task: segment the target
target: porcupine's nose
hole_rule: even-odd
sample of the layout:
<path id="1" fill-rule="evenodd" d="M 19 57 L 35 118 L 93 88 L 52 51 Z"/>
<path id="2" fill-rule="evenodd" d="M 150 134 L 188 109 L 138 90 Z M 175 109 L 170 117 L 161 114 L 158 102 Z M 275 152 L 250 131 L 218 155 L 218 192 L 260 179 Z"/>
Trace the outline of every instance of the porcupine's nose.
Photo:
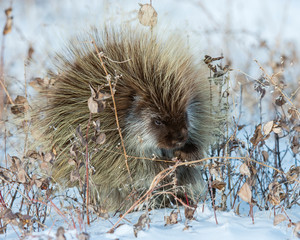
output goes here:
<path id="1" fill-rule="evenodd" d="M 187 130 L 183 128 L 184 129 L 182 129 L 179 131 L 174 133 L 172 143 L 173 145 L 180 146 L 184 144 L 187 140 Z"/>

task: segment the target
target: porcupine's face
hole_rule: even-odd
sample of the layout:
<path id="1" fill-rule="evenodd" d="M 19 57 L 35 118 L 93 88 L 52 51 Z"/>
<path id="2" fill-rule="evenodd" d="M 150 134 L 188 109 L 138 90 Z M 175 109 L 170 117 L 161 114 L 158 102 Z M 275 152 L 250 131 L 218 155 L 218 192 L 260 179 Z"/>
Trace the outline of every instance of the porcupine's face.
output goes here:
<path id="1" fill-rule="evenodd" d="M 151 101 L 135 97 L 132 110 L 128 119 L 128 125 L 126 126 L 131 126 L 130 133 L 131 138 L 139 139 L 142 144 L 144 149 L 168 149 L 168 150 L 180 148 L 184 146 L 188 139 L 188 117 L 186 111 L 182 111 L 172 115 L 169 111 L 165 110 L 162 108 L 157 108 Z"/>
<path id="2" fill-rule="evenodd" d="M 188 133 L 187 118 L 186 113 L 182 113 L 182 114 L 175 116 L 166 115 L 166 116 L 161 115 L 157 114 L 151 114 L 149 124 L 150 131 L 153 136 L 156 140 L 157 147 L 164 149 L 174 149 L 182 147 L 186 142 L 188 138 Z"/>

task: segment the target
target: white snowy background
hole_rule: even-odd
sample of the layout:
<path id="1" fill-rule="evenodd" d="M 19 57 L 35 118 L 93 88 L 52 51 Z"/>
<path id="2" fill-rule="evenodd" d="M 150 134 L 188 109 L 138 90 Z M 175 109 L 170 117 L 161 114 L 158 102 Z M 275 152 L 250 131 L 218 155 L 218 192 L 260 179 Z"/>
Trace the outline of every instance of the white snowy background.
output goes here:
<path id="1" fill-rule="evenodd" d="M 253 58 L 264 64 L 267 60 L 267 56 L 258 47 L 261 41 L 266 41 L 270 48 L 285 50 L 292 49 L 299 55 L 300 31 L 300 0 L 294 0 L 193 0 L 189 1 L 175 0 L 153 0 L 153 6 L 158 14 L 158 27 L 166 31 L 180 31 L 195 47 L 201 58 L 203 54 L 214 56 L 222 55 L 231 60 L 231 67 L 236 70 L 232 73 L 233 80 L 240 70 L 258 79 L 260 72 Z M 10 1 L 6 0 L 0 2 L 1 11 L 0 16 L 0 23 L 4 27 L 5 19 L 4 9 L 12 6 L 14 21 L 12 32 L 4 38 L 4 72 L 6 81 L 9 85 L 9 90 L 13 98 L 19 94 L 24 96 L 24 82 L 36 77 L 41 77 L 45 75 L 53 53 L 61 48 L 65 41 L 77 33 L 87 29 L 91 25 L 100 26 L 108 22 L 118 23 L 127 22 L 138 25 L 137 14 L 139 7 L 138 3 L 150 3 L 144 0 L 91 0 L 87 1 L 79 0 L 18 0 Z M 146 228 L 138 233 L 138 238 L 143 239 L 222 239 L 226 240 L 243 239 L 260 239 L 269 240 L 294 239 L 292 229 L 287 227 L 287 221 L 273 227 L 273 211 L 261 212 L 254 207 L 255 225 L 248 215 L 248 207 L 245 203 L 241 216 L 237 216 L 233 211 L 216 213 L 220 224 L 216 225 L 213 212 L 208 203 L 202 213 L 202 204 L 198 207 L 194 220 L 188 223 L 190 228 L 184 231 L 185 223 L 183 209 L 181 209 L 182 220 L 177 224 L 164 227 L 164 216 L 169 215 L 172 209 L 154 210 L 150 212 L 150 229 Z M 118 217 L 110 218 L 110 221 L 98 219 L 89 227 L 85 226 L 84 230 L 90 235 L 90 239 L 134 239 L 133 226 L 137 221 L 142 212 L 136 212 L 126 216 L 129 221 L 123 221 L 124 225 L 117 228 L 114 234 L 106 233 L 118 219 Z M 40 233 L 34 233 L 31 239 L 55 239 L 56 228 L 63 225 L 67 231 L 65 235 L 67 239 L 75 239 L 82 230 L 70 228 L 54 210 L 46 223 L 48 229 Z M 294 222 L 300 221 L 300 206 L 286 211 Z M 17 234 L 10 226 L 6 234 L 0 235 L 0 239 L 19 239 Z M 24 62 L 27 57 L 27 52 L 30 44 L 34 50 L 32 62 L 25 69 Z M 289 68 L 292 73 L 300 72 L 299 62 Z M 299 79 L 294 79 L 294 84 L 299 86 Z M 269 116 L 265 113 L 265 122 Z"/>

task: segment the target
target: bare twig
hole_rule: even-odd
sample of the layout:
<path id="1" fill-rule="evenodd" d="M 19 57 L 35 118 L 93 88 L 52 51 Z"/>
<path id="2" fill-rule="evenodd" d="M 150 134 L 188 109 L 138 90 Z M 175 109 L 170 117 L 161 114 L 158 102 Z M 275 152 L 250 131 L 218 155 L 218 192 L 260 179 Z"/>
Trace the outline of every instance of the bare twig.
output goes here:
<path id="1" fill-rule="evenodd" d="M 125 162 L 127 169 L 131 181 L 132 183 L 132 178 L 130 170 L 128 164 L 128 159 L 125 146 L 124 143 L 121 129 L 119 123 L 117 109 L 115 100 L 114 95 L 114 90 L 112 86 L 111 79 L 111 78 L 105 67 L 105 66 L 98 48 L 94 39 L 92 37 L 93 41 L 92 42 L 96 50 L 97 54 L 99 58 L 104 71 L 106 75 L 107 80 L 109 84 L 110 89 L 113 103 L 115 116 L 117 126 L 121 142 L 122 146 L 124 152 Z"/>
<path id="2" fill-rule="evenodd" d="M 254 60 L 258 65 L 260 68 L 264 73 L 271 83 L 272 83 L 276 90 L 278 90 L 295 110 L 298 116 L 298 118 L 300 118 L 300 114 L 296 107 L 292 101 L 282 90 L 274 80 L 274 77 L 282 73 L 283 72 L 280 72 L 276 73 L 271 75 L 273 76 L 270 76 L 262 66 L 257 60 Z"/>
<path id="3" fill-rule="evenodd" d="M 217 225 L 218 223 L 216 213 L 215 201 L 212 187 L 212 183 L 211 178 L 212 178 L 210 172 L 209 175 L 209 186 L 211 198 L 214 212 L 214 215 L 215 219 Z"/>
<path id="4" fill-rule="evenodd" d="M 175 171 L 178 166 L 178 164 L 177 164 L 170 168 L 167 168 L 163 170 L 155 176 L 147 192 L 132 205 L 119 219 L 108 232 L 109 233 L 113 233 L 115 228 L 121 220 L 137 206 L 145 201 L 153 191 L 159 182 L 160 182 L 166 177 L 170 174 Z"/>
<path id="5" fill-rule="evenodd" d="M 89 162 L 88 145 L 88 133 L 90 125 L 92 114 L 93 113 L 90 113 L 89 118 L 88 124 L 86 132 L 86 210 L 87 220 L 87 224 L 90 225 L 89 210 L 88 211 L 89 201 Z"/>
<path id="6" fill-rule="evenodd" d="M 15 105 L 11 97 L 10 96 L 10 95 L 5 86 L 3 82 L 3 77 L 1 80 L 0 78 L 0 83 L 6 94 L 10 102 L 13 106 Z"/>

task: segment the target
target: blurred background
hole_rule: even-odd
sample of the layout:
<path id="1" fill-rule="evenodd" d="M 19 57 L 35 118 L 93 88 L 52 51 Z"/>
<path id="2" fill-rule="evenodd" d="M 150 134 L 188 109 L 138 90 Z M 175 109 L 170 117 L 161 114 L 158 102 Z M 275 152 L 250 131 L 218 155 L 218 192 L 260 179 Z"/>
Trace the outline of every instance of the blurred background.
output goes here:
<path id="1" fill-rule="evenodd" d="M 260 93 L 253 93 L 255 80 L 259 79 L 263 75 L 260 65 L 270 75 L 280 73 L 274 80 L 283 87 L 288 96 L 292 96 L 293 102 L 299 107 L 300 103 L 299 84 L 300 79 L 299 54 L 300 35 L 298 29 L 300 25 L 300 2 L 296 0 L 254 0 L 250 1 L 234 0 L 192 0 L 188 1 L 170 0 L 159 1 L 153 0 L 152 5 L 158 14 L 158 31 L 176 31 L 185 36 L 201 60 L 206 55 L 214 57 L 224 56 L 223 64 L 229 64 L 233 70 L 230 75 L 230 98 L 235 99 L 232 110 L 235 115 L 251 111 L 243 120 L 246 124 L 257 121 L 256 117 L 260 117 L 265 122 L 275 115 L 272 99 L 276 99 L 280 94 L 271 86 L 264 97 L 261 117 L 257 114 L 260 97 Z M 66 41 L 79 32 L 87 30 L 91 25 L 100 26 L 106 23 L 120 23 L 139 24 L 137 14 L 140 7 L 139 3 L 145 4 L 151 2 L 142 0 L 91 0 L 87 1 L 75 0 L 53 0 L 49 1 L 39 0 L 0 1 L 1 10 L 0 21 L 4 27 L 6 20 L 5 9 L 11 7 L 12 24 L 11 31 L 7 34 L 1 36 L 3 74 L 5 82 L 13 98 L 24 93 L 24 82 L 30 82 L 32 78 L 45 76 L 55 52 L 62 48 Z M 242 110 L 239 105 L 240 100 L 244 100 Z M 29 58 L 30 62 L 25 66 L 25 61 Z"/>

